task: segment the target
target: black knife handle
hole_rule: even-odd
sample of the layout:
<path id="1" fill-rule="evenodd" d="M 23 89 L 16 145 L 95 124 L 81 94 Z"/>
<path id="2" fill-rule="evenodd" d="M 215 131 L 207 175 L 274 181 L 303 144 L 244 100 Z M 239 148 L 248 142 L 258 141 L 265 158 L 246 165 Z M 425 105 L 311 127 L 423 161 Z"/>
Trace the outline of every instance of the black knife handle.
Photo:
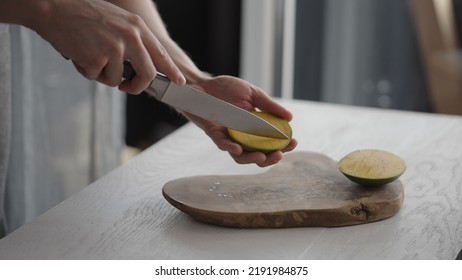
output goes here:
<path id="1" fill-rule="evenodd" d="M 136 77 L 136 73 L 131 64 L 129 61 L 124 61 L 123 76 L 123 78 L 127 80 L 131 80 L 135 75 Z"/>

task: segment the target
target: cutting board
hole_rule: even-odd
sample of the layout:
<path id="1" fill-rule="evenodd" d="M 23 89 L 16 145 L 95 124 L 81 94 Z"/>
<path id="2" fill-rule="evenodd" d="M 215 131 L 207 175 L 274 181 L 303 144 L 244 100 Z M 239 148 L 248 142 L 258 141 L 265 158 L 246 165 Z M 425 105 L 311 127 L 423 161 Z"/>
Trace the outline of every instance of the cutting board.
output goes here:
<path id="1" fill-rule="evenodd" d="M 163 186 L 163 194 L 167 201 L 175 207 L 198 221 L 222 226 L 246 228 L 257 228 L 261 227 L 270 228 L 316 226 L 328 227 L 353 225 L 371 222 L 389 218 L 398 212 L 402 205 L 404 197 L 403 185 L 399 180 L 386 185 L 375 187 L 365 187 L 349 181 L 345 176 L 338 171 L 337 162 L 322 154 L 309 152 L 293 152 L 285 155 L 284 159 L 264 173 L 252 175 L 217 175 L 186 177 L 170 181 Z"/>

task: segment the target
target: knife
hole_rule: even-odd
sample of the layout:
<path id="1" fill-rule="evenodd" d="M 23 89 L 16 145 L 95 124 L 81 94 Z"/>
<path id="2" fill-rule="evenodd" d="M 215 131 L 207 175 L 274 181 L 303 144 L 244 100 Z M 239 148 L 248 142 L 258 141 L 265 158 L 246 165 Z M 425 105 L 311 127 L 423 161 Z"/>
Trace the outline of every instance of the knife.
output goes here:
<path id="1" fill-rule="evenodd" d="M 276 127 L 265 120 L 243 109 L 225 101 L 205 93 L 187 85 L 181 86 L 175 84 L 162 74 L 158 73 L 145 92 L 153 96 L 158 100 L 169 105 L 181 110 L 235 130 L 254 135 L 283 139 L 288 139 L 289 137 Z M 126 80 L 131 80 L 136 74 L 130 62 L 125 61 L 123 76 Z"/>

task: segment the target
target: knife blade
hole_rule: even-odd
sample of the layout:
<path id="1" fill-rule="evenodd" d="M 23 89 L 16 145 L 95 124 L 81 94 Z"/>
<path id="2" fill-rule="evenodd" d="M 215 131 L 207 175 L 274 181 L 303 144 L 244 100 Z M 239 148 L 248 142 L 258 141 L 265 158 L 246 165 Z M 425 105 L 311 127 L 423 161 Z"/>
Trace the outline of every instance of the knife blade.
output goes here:
<path id="1" fill-rule="evenodd" d="M 249 134 L 267 137 L 283 139 L 288 139 L 289 137 L 279 129 L 265 120 L 237 106 L 186 85 L 181 87 L 172 82 L 165 76 L 161 74 L 157 74 L 156 78 L 152 81 L 149 87 L 145 91 L 160 101 L 181 110 L 229 128 Z M 123 78 L 131 80 L 136 74 L 129 61 L 125 61 L 124 66 Z"/>

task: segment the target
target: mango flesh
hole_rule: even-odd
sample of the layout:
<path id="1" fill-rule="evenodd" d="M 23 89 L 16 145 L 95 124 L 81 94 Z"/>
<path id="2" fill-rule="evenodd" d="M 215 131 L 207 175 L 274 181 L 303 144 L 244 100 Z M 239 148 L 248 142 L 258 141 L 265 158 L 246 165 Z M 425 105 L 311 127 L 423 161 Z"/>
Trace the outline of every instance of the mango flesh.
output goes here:
<path id="1" fill-rule="evenodd" d="M 367 150 L 360 150 L 352 152 L 339 161 L 338 168 L 346 177 L 355 182 L 362 185 L 371 186 L 383 185 L 397 180 L 404 172 L 406 168 L 404 161 L 399 157 L 387 151 L 369 149 Z"/>
<path id="2" fill-rule="evenodd" d="M 290 138 L 286 139 L 281 139 L 254 135 L 245 133 L 228 128 L 228 132 L 230 137 L 236 142 L 240 144 L 245 150 L 250 151 L 260 151 L 266 153 L 274 151 L 281 150 L 287 146 L 288 146 L 291 141 L 292 137 L 292 129 L 289 123 L 285 120 L 268 113 L 264 112 L 254 111 L 252 113 L 264 119 L 285 133 Z"/>

